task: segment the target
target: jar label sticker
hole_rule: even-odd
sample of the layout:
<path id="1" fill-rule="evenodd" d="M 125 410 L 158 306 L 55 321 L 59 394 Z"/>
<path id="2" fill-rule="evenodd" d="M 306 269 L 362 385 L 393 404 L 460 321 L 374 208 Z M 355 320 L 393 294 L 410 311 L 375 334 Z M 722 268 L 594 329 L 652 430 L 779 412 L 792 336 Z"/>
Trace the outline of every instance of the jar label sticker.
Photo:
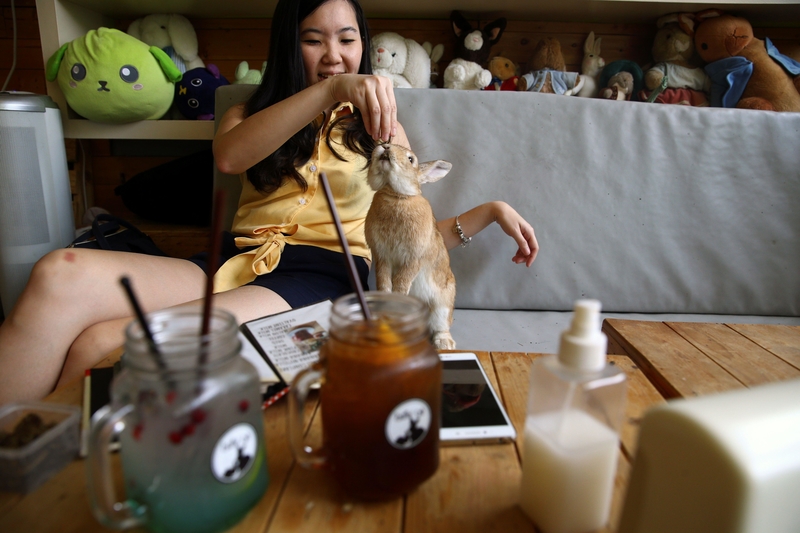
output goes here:
<path id="1" fill-rule="evenodd" d="M 240 423 L 229 428 L 218 440 L 212 453 L 211 462 L 211 469 L 214 476 L 218 481 L 225 483 L 233 483 L 245 476 L 254 462 L 257 451 L 258 441 L 257 433 L 252 425 L 245 423 Z"/>
<path id="2" fill-rule="evenodd" d="M 414 447 L 424 439 L 431 426 L 432 419 L 430 406 L 423 399 L 413 398 L 405 401 L 396 406 L 387 418 L 385 426 L 385 432 L 388 442 L 394 447 L 400 449 L 409 449 Z"/>

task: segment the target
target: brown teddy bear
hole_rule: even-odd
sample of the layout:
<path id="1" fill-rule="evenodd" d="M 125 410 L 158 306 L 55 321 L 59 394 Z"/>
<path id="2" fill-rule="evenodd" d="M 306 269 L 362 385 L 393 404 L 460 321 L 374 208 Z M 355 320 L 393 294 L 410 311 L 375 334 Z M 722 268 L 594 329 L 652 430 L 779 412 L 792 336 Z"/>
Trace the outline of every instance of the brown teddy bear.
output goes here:
<path id="1" fill-rule="evenodd" d="M 764 41 L 754 37 L 752 26 L 746 19 L 710 10 L 698 15 L 698 24 L 695 31 L 695 46 L 702 59 L 708 63 L 705 69 L 712 80 L 711 103 L 716 106 L 767 110 L 800 112 L 800 65 L 785 56 L 768 53 L 768 49 L 774 49 L 768 38 Z M 795 74 L 788 73 L 794 67 Z"/>
<path id="2" fill-rule="evenodd" d="M 696 92 L 709 93 L 711 85 L 710 80 L 700 66 L 701 61 L 695 52 L 693 41 L 694 15 L 690 13 L 672 13 L 659 18 L 656 23 L 658 29 L 652 47 L 652 54 L 655 64 L 646 71 L 644 79 L 646 90 L 642 99 L 647 99 L 651 91 L 661 88 L 663 78 L 667 76 L 667 83 L 662 89 L 662 93 L 668 94 L 672 92 L 691 93 Z"/>
<path id="3" fill-rule="evenodd" d="M 519 77 L 517 74 L 517 65 L 509 59 L 501 56 L 496 56 L 489 61 L 488 69 L 492 75 L 492 80 L 490 84 L 486 86 L 485 90 L 510 91 L 516 91 Z"/>

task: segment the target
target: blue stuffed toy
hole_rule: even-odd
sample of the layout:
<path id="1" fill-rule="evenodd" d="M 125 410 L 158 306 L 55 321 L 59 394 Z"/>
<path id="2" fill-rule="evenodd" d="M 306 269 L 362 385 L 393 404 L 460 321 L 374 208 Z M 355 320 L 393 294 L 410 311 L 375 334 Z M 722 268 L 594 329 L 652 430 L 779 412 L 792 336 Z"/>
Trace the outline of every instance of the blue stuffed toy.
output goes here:
<path id="1" fill-rule="evenodd" d="M 198 67 L 185 72 L 181 81 L 175 84 L 175 96 L 174 101 L 177 108 L 182 115 L 188 119 L 205 120 L 213 120 L 215 108 L 215 92 L 218 87 L 229 84 L 228 80 L 221 75 L 217 66 L 209 63 L 206 67 Z"/>

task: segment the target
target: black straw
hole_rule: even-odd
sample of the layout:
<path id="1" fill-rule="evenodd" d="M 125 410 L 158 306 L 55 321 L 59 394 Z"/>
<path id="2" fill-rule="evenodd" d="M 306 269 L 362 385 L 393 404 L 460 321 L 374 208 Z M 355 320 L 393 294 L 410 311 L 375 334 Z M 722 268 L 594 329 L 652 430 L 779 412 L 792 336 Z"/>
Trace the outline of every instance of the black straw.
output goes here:
<path id="1" fill-rule="evenodd" d="M 371 320 L 371 315 L 368 307 L 363 289 L 358 277 L 356 268 L 353 257 L 350 251 L 343 227 L 336 209 L 325 171 L 320 173 L 320 180 L 327 199 L 330 210 L 336 226 L 340 242 L 344 252 L 348 269 L 348 273 L 352 287 L 356 293 L 361 306 L 364 317 L 367 321 Z"/>
<path id="2" fill-rule="evenodd" d="M 136 317 L 143 331 L 151 353 L 153 355 L 160 370 L 166 370 L 166 365 L 160 350 L 154 339 L 148 323 L 136 297 L 128 277 L 122 275 L 120 282 L 125 290 Z"/>

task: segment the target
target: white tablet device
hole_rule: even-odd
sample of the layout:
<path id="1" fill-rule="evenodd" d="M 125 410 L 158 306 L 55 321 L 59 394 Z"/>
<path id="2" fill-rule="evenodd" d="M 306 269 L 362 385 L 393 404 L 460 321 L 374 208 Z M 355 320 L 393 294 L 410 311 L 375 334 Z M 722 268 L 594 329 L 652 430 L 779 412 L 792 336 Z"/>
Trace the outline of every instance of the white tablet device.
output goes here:
<path id="1" fill-rule="evenodd" d="M 513 441 L 516 437 L 516 432 L 483 369 L 475 353 L 447 353 L 439 355 L 443 365 L 443 387 L 440 441 L 443 445 L 450 444 L 475 444 Z"/>

